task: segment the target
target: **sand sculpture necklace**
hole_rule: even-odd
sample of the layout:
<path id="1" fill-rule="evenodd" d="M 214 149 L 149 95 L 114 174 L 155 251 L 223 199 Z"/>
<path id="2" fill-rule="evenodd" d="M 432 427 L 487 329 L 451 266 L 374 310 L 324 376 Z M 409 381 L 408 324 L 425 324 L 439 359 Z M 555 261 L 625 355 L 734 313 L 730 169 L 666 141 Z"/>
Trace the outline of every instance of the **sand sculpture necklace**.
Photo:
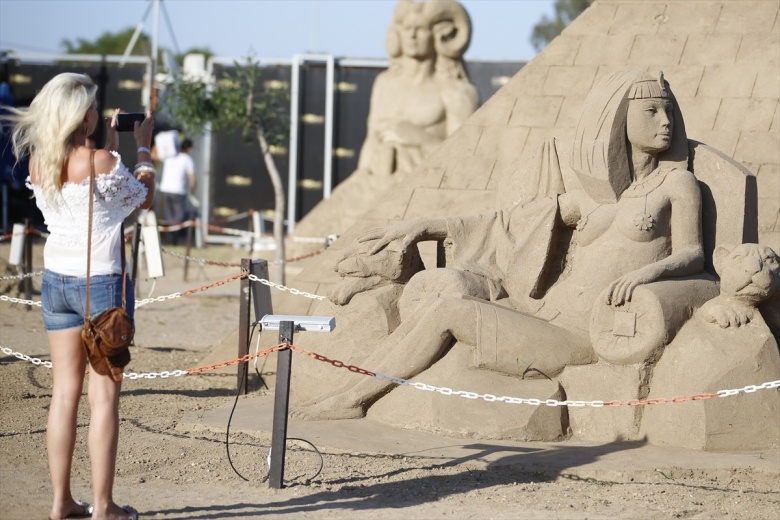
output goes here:
<path id="1" fill-rule="evenodd" d="M 632 198 L 638 198 L 644 196 L 644 207 L 643 211 L 636 214 L 633 219 L 634 226 L 641 231 L 647 231 L 653 229 L 656 223 L 656 218 L 647 212 L 647 196 L 662 184 L 666 176 L 673 168 L 661 168 L 659 167 L 648 175 L 643 180 L 633 182 L 621 195 L 621 197 Z"/>

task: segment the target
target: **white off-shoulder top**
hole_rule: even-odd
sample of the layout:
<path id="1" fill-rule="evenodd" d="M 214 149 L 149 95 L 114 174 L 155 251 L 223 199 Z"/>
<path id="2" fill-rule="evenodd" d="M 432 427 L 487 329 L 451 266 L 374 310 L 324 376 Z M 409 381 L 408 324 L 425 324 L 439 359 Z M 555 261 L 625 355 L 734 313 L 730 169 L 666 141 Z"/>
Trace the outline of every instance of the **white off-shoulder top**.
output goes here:
<path id="1" fill-rule="evenodd" d="M 125 218 L 145 200 L 148 189 L 136 179 L 124 165 L 118 153 L 110 152 L 118 159 L 111 172 L 96 174 L 93 210 L 91 275 L 122 274 L 121 262 L 122 224 Z M 32 190 L 49 232 L 44 249 L 44 265 L 46 269 L 60 274 L 81 277 L 86 277 L 87 239 L 89 208 L 88 197 L 90 189 L 89 177 L 80 183 L 65 182 L 61 189 L 61 198 L 51 205 L 42 195 L 41 187 L 32 183 L 28 176 L 26 186 Z"/>

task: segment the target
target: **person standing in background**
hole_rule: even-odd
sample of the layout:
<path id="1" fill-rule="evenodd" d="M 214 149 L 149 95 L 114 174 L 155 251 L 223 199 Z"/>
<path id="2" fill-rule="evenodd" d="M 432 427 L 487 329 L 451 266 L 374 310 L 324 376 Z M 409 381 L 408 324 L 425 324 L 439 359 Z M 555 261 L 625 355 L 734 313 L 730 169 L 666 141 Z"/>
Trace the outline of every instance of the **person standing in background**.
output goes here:
<path id="1" fill-rule="evenodd" d="M 190 154 L 194 145 L 190 139 L 183 139 L 179 152 L 174 156 L 166 158 L 163 162 L 162 177 L 159 188 L 164 200 L 164 224 L 168 226 L 180 224 L 185 221 L 187 197 L 188 193 L 194 193 L 196 185 L 196 180 L 193 161 Z M 175 245 L 178 232 L 173 233 L 173 242 Z"/>

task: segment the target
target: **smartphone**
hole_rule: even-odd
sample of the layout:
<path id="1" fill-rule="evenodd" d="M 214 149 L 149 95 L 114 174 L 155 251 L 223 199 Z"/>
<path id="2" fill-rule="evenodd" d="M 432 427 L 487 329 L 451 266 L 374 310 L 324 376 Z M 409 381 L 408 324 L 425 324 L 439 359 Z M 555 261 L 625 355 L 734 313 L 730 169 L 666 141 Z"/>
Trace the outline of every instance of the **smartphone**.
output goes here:
<path id="1" fill-rule="evenodd" d="M 134 124 L 136 121 L 141 122 L 145 119 L 145 113 L 121 113 L 117 115 L 117 131 L 121 132 L 134 131 Z"/>

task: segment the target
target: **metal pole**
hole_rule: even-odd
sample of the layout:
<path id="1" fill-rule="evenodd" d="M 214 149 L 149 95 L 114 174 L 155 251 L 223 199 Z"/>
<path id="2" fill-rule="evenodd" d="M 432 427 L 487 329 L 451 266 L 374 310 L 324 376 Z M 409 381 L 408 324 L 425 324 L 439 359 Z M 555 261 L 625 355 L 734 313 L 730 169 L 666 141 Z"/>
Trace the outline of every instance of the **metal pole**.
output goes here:
<path id="1" fill-rule="evenodd" d="M 240 284 L 240 296 L 238 346 L 238 353 L 237 357 L 241 358 L 249 353 L 249 339 L 250 323 L 249 319 L 251 286 L 251 281 L 247 278 L 242 278 Z M 248 381 L 248 362 L 239 362 L 237 372 L 237 391 L 244 395 L 247 395 Z M 251 263 L 251 259 L 241 259 L 241 271 L 246 273 L 250 272 Z"/>
<path id="2" fill-rule="evenodd" d="M 134 229 L 133 235 L 132 250 L 132 264 L 131 277 L 137 294 L 137 286 L 136 282 L 137 278 L 138 266 L 139 251 L 141 232 L 141 222 L 136 222 Z"/>
<path id="3" fill-rule="evenodd" d="M 189 259 L 191 255 L 193 236 L 193 227 L 191 221 L 187 228 L 186 237 L 186 249 L 184 262 L 183 277 L 183 281 L 187 281 L 188 277 Z"/>
<path id="4" fill-rule="evenodd" d="M 24 221 L 25 225 L 24 256 L 24 273 L 32 273 L 33 271 L 32 267 L 33 259 L 32 241 L 33 237 L 31 232 L 33 228 L 31 219 L 27 218 Z M 24 286 L 25 298 L 30 301 L 32 297 L 32 277 L 29 276 L 25 278 L 23 284 Z M 28 311 L 32 308 L 27 305 L 26 310 Z"/>
<path id="5" fill-rule="evenodd" d="M 334 108 L 335 74 L 335 60 L 332 55 L 327 57 L 326 62 L 326 90 L 325 123 L 324 150 L 323 193 L 323 199 L 329 199 L 331 195 L 333 180 L 332 181 L 333 159 Z"/>
<path id="6" fill-rule="evenodd" d="M 150 109 L 154 111 L 157 107 L 157 90 L 155 85 L 157 69 L 157 59 L 159 35 L 159 14 L 160 0 L 153 0 L 153 21 L 151 59 L 152 67 L 150 81 Z"/>
<path id="7" fill-rule="evenodd" d="M 248 231 L 251 233 L 249 243 L 249 248 L 250 256 L 254 254 L 255 237 L 257 233 L 257 229 L 255 228 L 253 214 L 250 214 L 247 225 Z"/>
<path id="8" fill-rule="evenodd" d="M 289 143 L 288 172 L 288 233 L 292 233 L 295 229 L 297 205 L 298 155 L 299 106 L 299 93 L 300 69 L 301 59 L 297 54 L 292 57 L 291 72 L 290 134 Z"/>
<path id="9" fill-rule="evenodd" d="M 292 350 L 288 348 L 277 352 L 277 369 L 271 451 L 270 460 L 269 487 L 275 489 L 281 489 L 283 485 L 289 398 L 290 378 L 292 354 Z M 279 331 L 279 343 L 292 344 L 295 325 L 293 321 L 281 321 Z"/>

